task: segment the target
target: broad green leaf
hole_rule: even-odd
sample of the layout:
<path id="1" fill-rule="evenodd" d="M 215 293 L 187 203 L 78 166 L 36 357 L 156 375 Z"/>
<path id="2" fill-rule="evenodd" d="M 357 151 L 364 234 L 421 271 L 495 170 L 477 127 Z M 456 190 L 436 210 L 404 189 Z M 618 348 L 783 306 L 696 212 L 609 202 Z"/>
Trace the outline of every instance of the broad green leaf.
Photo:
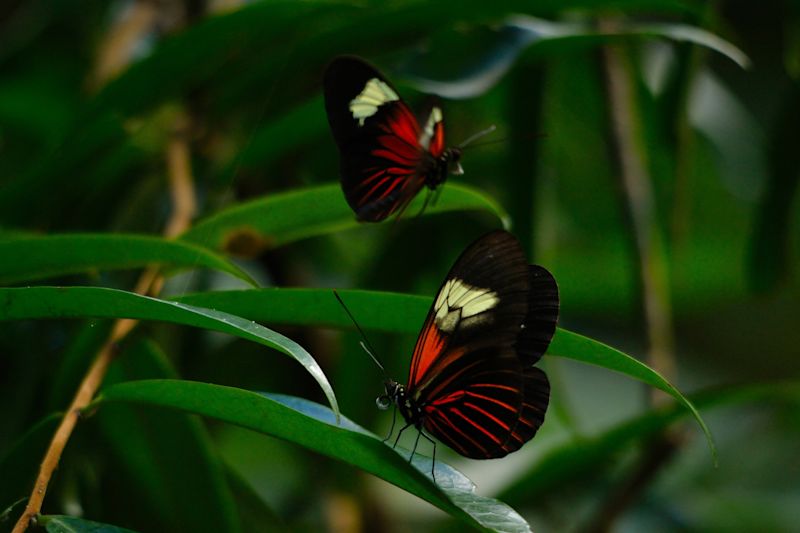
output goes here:
<path id="1" fill-rule="evenodd" d="M 574 481 L 589 477 L 591 473 L 609 466 L 609 458 L 635 442 L 642 442 L 665 429 L 674 422 L 686 416 L 687 410 L 674 406 L 651 411 L 620 424 L 596 436 L 578 439 L 556 447 L 544 456 L 528 471 L 521 475 L 498 496 L 519 506 L 543 497 L 550 491 L 570 485 Z M 741 385 L 706 391 L 691 396 L 692 402 L 699 407 L 706 409 L 787 398 L 800 399 L 800 382 L 778 382 L 766 384 Z"/>
<path id="2" fill-rule="evenodd" d="M 217 419 L 295 443 L 326 456 L 361 468 L 429 502 L 469 525 L 482 530 L 507 531 L 529 531 L 529 527 L 517 513 L 501 502 L 475 495 L 473 484 L 459 473 L 438 461 L 436 465 L 436 484 L 426 474 L 431 470 L 431 461 L 416 454 L 413 466 L 408 463 L 407 457 L 397 452 L 374 435 L 342 416 L 338 425 L 332 411 L 325 407 L 305 400 L 277 395 L 261 395 L 244 390 L 196 382 L 165 380 L 148 380 L 118 384 L 106 389 L 94 403 L 98 408 L 113 402 L 137 403 L 176 409 Z"/>
<path id="3" fill-rule="evenodd" d="M 319 384 L 334 411 L 338 413 L 338 406 L 331 386 L 318 364 L 306 350 L 289 338 L 249 320 L 227 313 L 159 299 L 113 289 L 89 287 L 28 287 L 24 288 L 0 288 L 0 321 L 10 320 L 68 318 L 126 318 L 167 322 L 197 327 L 226 333 L 273 348 L 297 360 Z"/>
<path id="4" fill-rule="evenodd" d="M 280 288 L 264 288 L 266 289 L 221 291 L 188 294 L 176 297 L 176 301 L 192 305 L 217 309 L 254 320 L 271 324 L 317 326 L 336 328 L 352 328 L 353 324 L 335 297 L 332 289 Z M 362 328 L 393 333 L 418 333 L 432 302 L 431 297 L 395 293 L 341 289 L 339 294 Z"/>
<path id="5" fill-rule="evenodd" d="M 108 476 L 115 476 L 135 491 L 138 504 L 121 522 L 141 530 L 225 531 L 234 533 L 240 529 L 232 493 L 227 484 L 224 467 L 216 453 L 207 431 L 201 421 L 184 413 L 160 410 L 142 409 L 137 406 L 119 404 L 100 411 L 91 420 L 96 423 L 101 437 L 100 452 L 114 461 L 114 466 L 104 470 Z M 104 380 L 104 387 L 120 382 L 141 379 L 177 378 L 177 374 L 164 354 L 152 342 L 138 341 L 113 362 Z"/>
<path id="6" fill-rule="evenodd" d="M 226 250 L 236 253 L 252 254 L 254 250 L 275 247 L 305 238 L 327 234 L 358 226 L 355 215 L 345 201 L 341 188 L 337 183 L 276 194 L 260 199 L 236 205 L 199 222 L 181 237 L 185 240 L 208 248 Z M 425 214 L 464 210 L 482 210 L 494 214 L 506 228 L 511 222 L 501 207 L 488 196 L 474 188 L 450 182 L 442 187 L 442 193 L 436 204 L 427 208 Z M 416 213 L 422 208 L 425 193 L 418 195 L 408 208 L 407 213 Z"/>
<path id="7" fill-rule="evenodd" d="M 183 296 L 180 301 L 227 310 L 246 317 L 272 323 L 299 325 L 313 325 L 344 328 L 352 327 L 347 315 L 335 299 L 331 289 L 267 289 L 256 291 L 218 292 Z M 672 385 L 656 372 L 637 360 L 607 345 L 559 327 L 546 354 L 574 359 L 619 372 L 668 393 L 692 413 L 706 436 L 712 454 L 716 461 L 716 451 L 711 434 L 694 406 Z M 362 328 L 415 334 L 419 332 L 432 299 L 428 297 L 367 291 L 355 291 L 343 290 L 340 295 Z"/>
<path id="8" fill-rule="evenodd" d="M 0 283 L 10 284 L 90 271 L 139 268 L 151 265 L 159 265 L 172 268 L 191 268 L 204 267 L 228 273 L 252 285 L 257 285 L 250 276 L 226 259 L 206 249 L 185 242 L 144 235 L 104 234 L 63 234 L 61 235 L 2 237 L 0 241 Z"/>
<path id="9" fill-rule="evenodd" d="M 38 518 L 38 523 L 46 528 L 49 533 L 136 533 L 131 530 L 107 524 L 91 521 L 76 517 L 61 515 L 43 515 Z"/>

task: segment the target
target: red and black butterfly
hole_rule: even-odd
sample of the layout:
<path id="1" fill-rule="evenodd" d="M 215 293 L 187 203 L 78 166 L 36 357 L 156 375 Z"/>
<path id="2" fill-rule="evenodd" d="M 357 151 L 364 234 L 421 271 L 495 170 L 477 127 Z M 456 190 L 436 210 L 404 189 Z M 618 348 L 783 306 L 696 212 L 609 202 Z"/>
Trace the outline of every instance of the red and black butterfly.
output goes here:
<path id="1" fill-rule="evenodd" d="M 435 103 L 429 104 L 418 120 L 388 80 L 376 69 L 361 59 L 353 56 L 341 56 L 332 60 L 325 72 L 323 81 L 326 111 L 332 133 L 340 152 L 340 170 L 342 187 L 347 200 L 360 221 L 379 222 L 397 211 L 401 212 L 425 185 L 432 190 L 444 182 L 448 173 L 463 174 L 460 164 L 461 147 L 445 147 L 442 109 Z"/>
<path id="2" fill-rule="evenodd" d="M 479 459 L 500 458 L 518 449 L 533 437 L 543 422 L 549 399 L 549 382 L 544 372 L 533 366 L 545 352 L 555 331 L 559 310 L 558 286 L 552 275 L 542 266 L 529 265 L 517 239 L 506 231 L 494 231 L 478 239 L 461 254 L 445 279 L 428 314 L 414 349 L 407 386 L 390 379 L 385 382 L 386 395 L 378 399 L 379 406 L 387 406 L 393 401 L 408 424 L 404 429 L 413 425 L 422 435 L 424 430 L 464 456 Z"/>

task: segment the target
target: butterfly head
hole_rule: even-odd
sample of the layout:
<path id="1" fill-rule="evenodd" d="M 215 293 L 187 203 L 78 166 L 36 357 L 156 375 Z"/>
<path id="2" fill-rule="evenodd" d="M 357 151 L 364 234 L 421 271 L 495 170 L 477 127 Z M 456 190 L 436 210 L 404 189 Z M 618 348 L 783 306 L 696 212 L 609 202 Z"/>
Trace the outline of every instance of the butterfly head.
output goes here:
<path id="1" fill-rule="evenodd" d="M 386 410 L 394 403 L 399 405 L 403 400 L 405 396 L 405 388 L 399 383 L 391 379 L 386 379 L 384 383 L 386 393 L 376 398 L 376 405 L 381 410 Z"/>
<path id="2" fill-rule="evenodd" d="M 446 149 L 442 157 L 445 159 L 448 173 L 455 175 L 462 175 L 464 172 L 460 162 L 462 154 L 462 149 L 459 147 L 451 147 Z"/>

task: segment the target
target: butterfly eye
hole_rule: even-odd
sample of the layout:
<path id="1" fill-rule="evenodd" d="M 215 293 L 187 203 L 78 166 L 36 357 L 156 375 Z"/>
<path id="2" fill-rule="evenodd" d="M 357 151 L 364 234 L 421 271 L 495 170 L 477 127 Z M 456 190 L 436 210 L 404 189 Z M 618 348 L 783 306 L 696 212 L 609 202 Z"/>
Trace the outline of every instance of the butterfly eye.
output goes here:
<path id="1" fill-rule="evenodd" d="M 375 401 L 377 407 L 381 410 L 387 410 L 391 404 L 391 398 L 387 395 L 382 395 L 377 397 Z"/>

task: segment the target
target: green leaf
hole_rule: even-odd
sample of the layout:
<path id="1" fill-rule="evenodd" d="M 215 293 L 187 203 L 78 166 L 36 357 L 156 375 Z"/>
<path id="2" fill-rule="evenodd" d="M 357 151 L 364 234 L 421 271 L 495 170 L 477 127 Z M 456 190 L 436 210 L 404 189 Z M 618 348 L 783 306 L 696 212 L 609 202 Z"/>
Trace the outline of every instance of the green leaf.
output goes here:
<path id="1" fill-rule="evenodd" d="M 248 274 L 224 258 L 206 249 L 184 242 L 145 235 L 103 234 L 63 234 L 61 235 L 1 237 L 0 242 L 0 283 L 8 284 L 97 270 L 125 269 L 138 268 L 154 264 L 170 267 L 191 268 L 204 267 L 228 273 L 252 285 L 257 285 Z"/>
<path id="2" fill-rule="evenodd" d="M 547 354 L 560 356 L 580 361 L 618 372 L 643 382 L 667 393 L 690 411 L 704 433 L 715 464 L 717 460 L 717 451 L 710 431 L 694 405 L 679 391 L 658 373 L 632 357 L 620 351 L 587 337 L 559 328 L 548 350 Z"/>
<path id="3" fill-rule="evenodd" d="M 98 425 L 101 437 L 100 449 L 116 461 L 115 466 L 105 471 L 135 492 L 138 504 L 122 522 L 142 530 L 189 531 L 222 531 L 234 533 L 240 530 L 234 499 L 225 478 L 224 467 L 215 453 L 208 433 L 201 421 L 184 413 L 146 409 L 120 404 L 102 410 L 91 420 Z M 167 358 L 152 342 L 140 341 L 133 345 L 112 363 L 104 381 L 104 387 L 128 380 L 178 377 Z"/>
<path id="4" fill-rule="evenodd" d="M 94 404 L 100 407 L 111 402 L 129 402 L 177 409 L 217 419 L 295 443 L 326 456 L 363 469 L 429 502 L 469 525 L 483 530 L 506 531 L 529 531 L 529 527 L 517 513 L 501 502 L 475 495 L 473 484 L 461 474 L 440 462 L 436 462 L 436 484 L 425 474 L 431 470 L 431 461 L 417 454 L 412 467 L 406 457 L 397 452 L 374 435 L 342 416 L 338 425 L 332 411 L 325 407 L 305 400 L 278 395 L 261 395 L 244 390 L 196 382 L 165 380 L 148 380 L 118 384 L 106 389 Z"/>
<path id="5" fill-rule="evenodd" d="M 267 288 L 252 290 L 221 291 L 187 294 L 174 298 L 175 301 L 197 306 L 213 308 L 261 322 L 285 325 L 319 326 L 346 329 L 353 328 L 352 322 L 334 296 L 333 289 L 279 288 Z M 430 297 L 396 293 L 340 289 L 339 294 L 362 328 L 393 333 L 418 333 L 432 301 Z"/>
<path id="6" fill-rule="evenodd" d="M 182 296 L 179 301 L 227 310 L 238 315 L 270 323 L 324 326 L 342 328 L 352 328 L 351 322 L 329 289 L 266 289 L 251 291 L 217 292 Z M 668 393 L 692 413 L 706 436 L 712 455 L 716 461 L 716 448 L 709 430 L 694 406 L 685 397 L 682 393 L 656 372 L 635 359 L 602 343 L 563 329 L 559 327 L 546 354 L 570 358 L 619 372 Z M 433 299 L 427 297 L 370 291 L 341 290 L 340 295 L 362 328 L 413 334 L 418 333 Z"/>
<path id="7" fill-rule="evenodd" d="M 500 498 L 518 505 L 543 497 L 556 488 L 563 489 L 575 480 L 579 482 L 595 471 L 609 466 L 609 458 L 634 442 L 644 442 L 687 414 L 687 410 L 675 406 L 653 410 L 620 424 L 596 436 L 578 439 L 556 447 L 540 459 L 534 466 L 501 492 Z M 775 383 L 733 386 L 707 391 L 692 395 L 692 402 L 699 407 L 707 409 L 753 402 L 762 402 L 790 397 L 795 399 L 800 398 L 800 382 L 779 382 Z"/>
<path id="8" fill-rule="evenodd" d="M 510 15 L 501 28 L 482 34 L 454 30 L 443 46 L 433 46 L 424 54 L 422 67 L 412 64 L 411 80 L 419 90 L 454 99 L 472 98 L 484 94 L 506 76 L 522 54 L 549 57 L 560 50 L 571 51 L 573 43 L 584 45 L 601 46 L 620 39 L 636 38 L 645 39 L 659 38 L 699 45 L 724 55 L 743 68 L 749 67 L 749 60 L 743 52 L 731 43 L 699 27 L 681 24 L 630 24 L 622 22 L 616 31 L 603 33 L 597 30 L 592 23 L 570 21 L 553 21 L 525 15 Z"/>
<path id="9" fill-rule="evenodd" d="M 24 288 L 0 288 L 0 321 L 9 320 L 68 318 L 127 318 L 160 321 L 192 326 L 226 333 L 273 348 L 297 360 L 319 384 L 334 411 L 338 413 L 337 401 L 330 384 L 318 364 L 308 352 L 289 338 L 249 320 L 227 313 L 159 299 L 113 289 L 89 287 L 28 287 Z"/>
<path id="10" fill-rule="evenodd" d="M 750 66 L 750 60 L 744 52 L 733 44 L 714 34 L 698 27 L 681 24 L 658 23 L 654 24 L 631 25 L 630 27 L 621 29 L 621 33 L 630 33 L 651 37 L 661 37 L 680 42 L 685 42 L 705 47 L 722 55 L 734 62 L 741 68 L 745 69 Z"/>
<path id="11" fill-rule="evenodd" d="M 80 518 L 62 515 L 43 515 L 38 518 L 38 523 L 44 526 L 49 533 L 136 533 L 131 530 L 107 524 L 87 520 Z"/>
<path id="12" fill-rule="evenodd" d="M 327 234 L 358 226 L 354 213 L 347 204 L 338 183 L 295 190 L 236 205 L 199 222 L 181 237 L 185 240 L 208 248 L 232 251 L 272 248 L 305 238 Z M 478 190 L 467 186 L 449 182 L 442 187 L 442 193 L 437 203 L 427 208 L 425 214 L 464 210 L 482 210 L 496 215 L 505 228 L 511 224 L 508 216 L 496 202 Z M 417 213 L 424 203 L 424 194 L 419 194 L 409 207 L 407 213 Z"/>

